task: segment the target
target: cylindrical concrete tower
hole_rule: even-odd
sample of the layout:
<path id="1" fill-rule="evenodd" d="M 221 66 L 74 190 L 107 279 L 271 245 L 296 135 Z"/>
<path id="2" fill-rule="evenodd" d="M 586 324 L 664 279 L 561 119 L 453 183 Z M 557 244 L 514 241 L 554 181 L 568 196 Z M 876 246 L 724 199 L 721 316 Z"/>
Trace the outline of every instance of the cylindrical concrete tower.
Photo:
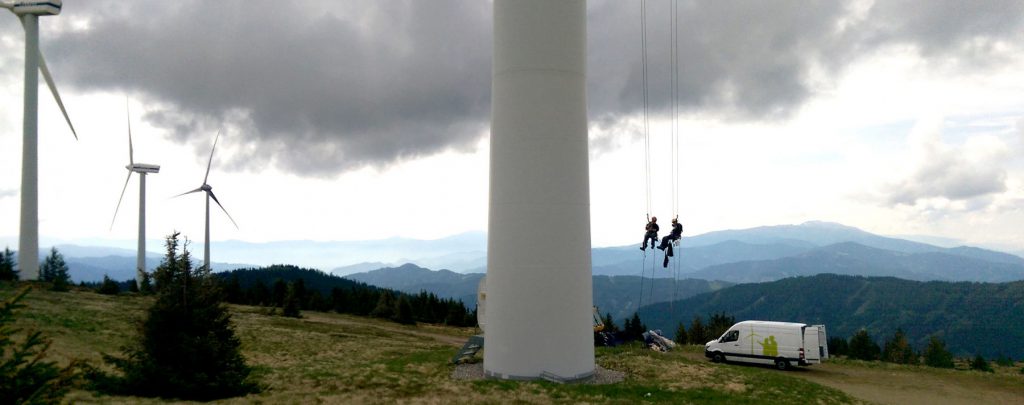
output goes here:
<path id="1" fill-rule="evenodd" d="M 487 376 L 505 379 L 531 379 L 543 377 L 571 380 L 590 376 L 595 369 L 592 328 L 592 300 L 588 146 L 586 92 L 586 5 L 584 0 L 495 0 L 494 5 L 494 37 L 488 245 L 486 339 L 484 366 Z"/>

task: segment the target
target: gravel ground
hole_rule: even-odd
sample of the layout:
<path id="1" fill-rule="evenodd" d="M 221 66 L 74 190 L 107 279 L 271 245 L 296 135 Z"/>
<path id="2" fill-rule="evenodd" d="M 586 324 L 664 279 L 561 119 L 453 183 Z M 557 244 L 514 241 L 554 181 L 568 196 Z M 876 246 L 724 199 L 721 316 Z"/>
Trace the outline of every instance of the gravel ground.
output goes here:
<path id="1" fill-rule="evenodd" d="M 617 371 L 605 369 L 596 364 L 594 376 L 579 381 L 571 382 L 574 384 L 590 384 L 595 385 L 612 384 L 622 382 L 625 377 L 625 373 Z M 457 365 L 452 374 L 452 378 L 458 380 L 481 380 L 486 379 L 483 368 L 482 362 L 480 363 L 466 363 Z"/>

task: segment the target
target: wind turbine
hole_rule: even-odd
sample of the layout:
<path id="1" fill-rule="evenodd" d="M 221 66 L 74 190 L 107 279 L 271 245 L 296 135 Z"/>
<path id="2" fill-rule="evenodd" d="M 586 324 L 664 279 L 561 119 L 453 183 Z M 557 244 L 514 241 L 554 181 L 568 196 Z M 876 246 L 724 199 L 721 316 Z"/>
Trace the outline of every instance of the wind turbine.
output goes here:
<path id="1" fill-rule="evenodd" d="M 40 71 L 77 141 L 77 135 L 66 111 L 44 59 L 39 49 L 39 37 L 38 16 L 55 15 L 60 13 L 62 4 L 61 0 L 22 0 L 9 3 L 0 3 L 0 8 L 8 9 L 21 20 L 25 33 L 25 78 L 23 128 L 23 146 L 21 188 L 21 204 L 18 260 L 20 273 L 24 279 L 33 280 L 39 277 L 38 204 L 38 75 L 36 71 Z"/>
<path id="2" fill-rule="evenodd" d="M 160 165 L 140 163 L 135 163 L 133 156 L 133 145 L 130 124 L 130 112 L 127 99 L 126 100 L 126 111 L 128 126 L 129 150 L 129 165 L 125 166 L 128 171 L 126 181 L 117 205 L 111 224 L 112 228 L 131 177 L 132 173 L 139 173 L 140 181 L 139 204 L 138 240 L 137 263 L 137 271 L 136 284 L 141 287 L 141 282 L 145 268 L 145 195 L 146 175 L 149 173 L 159 173 Z"/>
<path id="3" fill-rule="evenodd" d="M 237 224 L 219 201 L 212 191 L 212 187 L 207 182 L 213 157 L 217 142 L 219 139 L 220 132 L 218 132 L 212 147 L 204 180 L 201 186 L 196 189 L 180 194 L 177 197 L 201 191 L 206 192 L 205 219 L 204 263 L 204 265 L 209 271 L 210 261 L 210 199 L 212 198 L 227 216 L 234 226 L 238 228 Z"/>

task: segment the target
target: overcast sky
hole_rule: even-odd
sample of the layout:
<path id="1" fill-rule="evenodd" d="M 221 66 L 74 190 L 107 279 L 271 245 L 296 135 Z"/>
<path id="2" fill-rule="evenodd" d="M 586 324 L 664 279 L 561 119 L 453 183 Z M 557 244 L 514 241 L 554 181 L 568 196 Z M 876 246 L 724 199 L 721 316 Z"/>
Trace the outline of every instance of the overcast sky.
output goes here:
<path id="1" fill-rule="evenodd" d="M 148 238 L 156 241 L 176 228 L 201 243 L 203 200 L 199 194 L 168 198 L 200 186 L 214 136 L 222 131 L 208 183 L 240 226 L 236 230 L 221 212 L 213 212 L 213 240 L 359 240 L 398 236 L 429 239 L 486 229 L 492 6 L 486 1 L 66 1 L 61 16 L 41 18 L 42 48 L 81 139 L 75 143 L 44 85 L 40 92 L 40 232 L 46 240 L 131 246 L 137 229 L 138 181 L 133 177 L 113 230 L 110 223 L 127 173 L 127 118 L 131 119 L 137 161 L 162 165 L 161 173 L 148 177 Z M 937 236 L 1024 252 L 1024 129 L 1024 3 L 1017 1 L 886 1 L 679 1 L 679 214 L 687 234 L 816 220 L 834 221 L 881 234 Z M 639 243 L 646 213 L 640 1 L 593 0 L 588 3 L 588 95 L 591 147 L 592 239 L 595 247 Z M 0 236 L 14 241 L 18 232 L 24 32 L 14 17 L 0 18 L 0 193 Z M 648 46 L 653 215 L 672 216 L 669 0 L 648 1 Z M 126 118 L 125 97 L 130 98 L 131 114 Z"/>

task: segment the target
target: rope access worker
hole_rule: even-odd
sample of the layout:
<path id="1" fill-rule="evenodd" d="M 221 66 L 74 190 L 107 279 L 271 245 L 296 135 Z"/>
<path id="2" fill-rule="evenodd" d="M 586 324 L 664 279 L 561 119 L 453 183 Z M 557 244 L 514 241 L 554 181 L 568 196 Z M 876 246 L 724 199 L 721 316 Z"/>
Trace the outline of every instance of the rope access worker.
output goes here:
<path id="1" fill-rule="evenodd" d="M 657 248 L 661 250 L 665 250 L 668 246 L 669 250 L 666 256 L 674 256 L 671 247 L 671 242 L 675 241 L 680 239 L 683 231 L 682 225 L 678 223 L 678 219 L 674 218 L 672 221 L 672 229 L 671 233 L 663 238 L 660 245 Z"/>
<path id="2" fill-rule="evenodd" d="M 657 234 L 660 229 L 657 223 L 657 217 L 649 217 L 649 220 L 645 228 L 646 231 L 642 245 L 641 250 L 646 250 L 648 240 L 650 240 L 651 249 L 655 249 L 658 239 Z"/>

